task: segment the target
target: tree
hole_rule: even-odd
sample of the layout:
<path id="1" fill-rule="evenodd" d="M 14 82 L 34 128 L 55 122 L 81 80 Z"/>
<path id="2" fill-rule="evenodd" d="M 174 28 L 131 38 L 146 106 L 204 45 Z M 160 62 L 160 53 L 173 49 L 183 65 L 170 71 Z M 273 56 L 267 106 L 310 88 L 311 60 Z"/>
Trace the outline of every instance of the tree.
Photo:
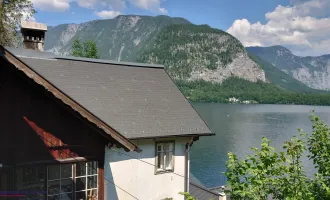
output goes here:
<path id="1" fill-rule="evenodd" d="M 312 160 L 318 172 L 315 174 L 316 179 L 313 183 L 313 188 L 316 196 L 320 199 L 330 199 L 330 131 L 330 127 L 323 122 L 319 117 L 315 115 L 313 110 L 312 116 L 310 116 L 313 126 L 312 125 L 313 130 L 311 135 L 308 140 L 308 147 L 309 153 L 308 157 Z"/>
<path id="2" fill-rule="evenodd" d="M 79 40 L 77 39 L 76 38 L 73 42 L 72 47 L 72 51 L 71 55 L 77 57 L 84 57 L 83 54 L 83 48 Z"/>
<path id="3" fill-rule="evenodd" d="M 227 192 L 233 200 L 239 199 L 254 200 L 267 200 L 270 196 L 276 199 L 305 200 L 313 200 L 311 199 L 323 200 L 330 199 L 330 169 L 329 165 L 330 161 L 330 131 L 328 126 L 313 113 L 310 117 L 312 122 L 313 132 L 311 136 L 307 137 L 308 136 L 299 129 L 300 135 L 284 143 L 283 148 L 284 151 L 277 152 L 275 148 L 270 145 L 270 140 L 264 137 L 261 143 L 261 148 L 252 148 L 254 154 L 246 157 L 245 159 L 239 160 L 235 154 L 231 153 L 228 154 L 229 158 L 227 162 L 227 170 L 225 174 L 227 178 Z M 303 168 L 301 158 L 307 149 L 310 158 L 313 162 L 317 171 L 314 178 L 307 177 Z"/>
<path id="4" fill-rule="evenodd" d="M 90 40 L 87 40 L 83 42 L 83 44 L 77 39 L 76 38 L 73 42 L 72 47 L 72 51 L 71 55 L 77 57 L 95 58 L 95 59 L 99 58 L 98 50 L 95 42 Z"/>
<path id="5" fill-rule="evenodd" d="M 85 57 L 89 58 L 93 58 L 97 59 L 99 58 L 98 51 L 96 44 L 96 43 L 90 40 L 88 40 L 83 43 L 83 47 L 85 55 Z"/>
<path id="6" fill-rule="evenodd" d="M 18 33 L 19 29 L 18 28 L 23 17 L 27 18 L 32 17 L 35 12 L 36 12 L 33 7 L 32 2 L 29 0 L 0 0 L 0 45 L 7 46 L 13 46 L 17 43 L 18 39 Z"/>

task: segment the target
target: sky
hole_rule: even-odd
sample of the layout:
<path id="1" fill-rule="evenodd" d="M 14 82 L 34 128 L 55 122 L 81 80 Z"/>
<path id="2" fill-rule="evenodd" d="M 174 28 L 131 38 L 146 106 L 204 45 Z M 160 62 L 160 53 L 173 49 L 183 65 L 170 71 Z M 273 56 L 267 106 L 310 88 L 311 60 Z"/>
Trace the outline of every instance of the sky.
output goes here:
<path id="1" fill-rule="evenodd" d="M 290 49 L 294 54 L 302 56 L 314 56 L 326 54 L 330 54 L 330 0 L 31 0 L 38 13 L 31 19 L 52 26 L 67 23 L 80 23 L 92 20 L 101 19 L 110 19 L 120 15 L 132 14 L 139 15 L 167 15 L 173 17 L 183 17 L 195 24 L 207 24 L 214 28 L 221 29 L 233 35 L 241 41 L 244 46 L 263 46 L 282 45 Z"/>

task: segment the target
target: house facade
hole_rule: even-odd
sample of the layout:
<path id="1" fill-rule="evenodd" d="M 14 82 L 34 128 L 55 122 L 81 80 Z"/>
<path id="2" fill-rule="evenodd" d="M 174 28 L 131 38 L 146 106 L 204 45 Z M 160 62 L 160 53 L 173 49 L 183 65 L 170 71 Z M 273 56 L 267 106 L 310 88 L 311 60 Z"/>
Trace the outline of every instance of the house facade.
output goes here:
<path id="1" fill-rule="evenodd" d="M 129 194 L 113 185 L 108 183 L 106 186 L 106 192 L 105 196 L 109 199 L 134 199 L 130 194 L 134 195 L 139 199 L 164 199 L 168 198 L 179 199 L 184 199 L 179 193 L 184 191 L 185 179 L 184 175 L 185 169 L 185 150 L 184 146 L 187 141 L 188 140 L 182 139 L 169 138 L 160 142 L 162 143 L 155 142 L 154 140 L 142 140 L 136 141 L 136 144 L 144 150 L 140 153 L 130 152 L 128 157 L 124 152 L 117 153 L 110 149 L 106 150 L 105 157 L 105 177 L 113 180 L 119 186 L 127 186 L 125 187 Z M 164 155 L 161 159 L 160 154 L 156 155 L 155 148 L 158 146 L 154 144 L 171 144 L 166 142 L 170 142 L 174 145 L 172 153 L 164 153 Z M 163 159 L 165 161 L 161 164 L 156 161 Z M 129 156 L 140 159 L 132 159 Z M 169 156 L 170 162 L 165 156 Z M 124 178 L 121 174 L 125 174 Z"/>
<path id="2" fill-rule="evenodd" d="M 189 147 L 202 136 L 209 136 L 213 134 L 192 106 L 182 94 L 165 71 L 163 66 L 133 63 L 113 62 L 112 61 L 56 56 L 50 53 L 26 49 L 0 47 L 0 121 L 0 192 L 3 199 L 71 199 L 126 199 L 185 199 L 178 192 L 189 191 Z M 24 33 L 30 35 L 23 37 L 30 43 L 24 47 L 41 45 L 31 45 L 35 39 L 32 34 L 44 35 L 37 29 L 44 26 L 25 26 Z"/>

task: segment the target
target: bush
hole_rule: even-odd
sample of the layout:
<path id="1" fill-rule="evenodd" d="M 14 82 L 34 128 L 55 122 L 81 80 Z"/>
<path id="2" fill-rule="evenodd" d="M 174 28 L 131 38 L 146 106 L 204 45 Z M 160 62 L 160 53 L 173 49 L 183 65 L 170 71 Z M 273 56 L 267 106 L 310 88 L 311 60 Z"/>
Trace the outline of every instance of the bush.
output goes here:
<path id="1" fill-rule="evenodd" d="M 308 200 L 315 199 L 322 200 L 330 199 L 330 134 L 329 127 L 313 113 L 310 117 L 312 122 L 313 131 L 311 136 L 307 137 L 308 136 L 299 129 L 300 135 L 284 143 L 282 152 L 277 152 L 275 148 L 270 145 L 271 141 L 263 136 L 260 149 L 252 148 L 254 154 L 249 156 L 239 161 L 237 157 L 234 153 L 228 153 L 229 159 L 227 162 L 227 170 L 225 174 L 227 178 L 227 187 L 230 188 L 226 191 L 230 198 L 234 200 L 238 199 L 265 200 L 271 197 L 278 199 L 282 199 L 299 200 L 304 199 Z M 308 156 L 313 162 L 317 171 L 314 178 L 308 178 L 302 165 L 301 157 L 306 151 L 308 149 Z"/>

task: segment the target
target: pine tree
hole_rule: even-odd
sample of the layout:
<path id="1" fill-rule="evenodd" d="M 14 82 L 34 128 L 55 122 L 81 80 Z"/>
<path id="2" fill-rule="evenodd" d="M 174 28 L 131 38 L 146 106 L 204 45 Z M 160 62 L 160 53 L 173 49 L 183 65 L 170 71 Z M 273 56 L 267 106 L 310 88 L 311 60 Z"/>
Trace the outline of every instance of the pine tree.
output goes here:
<path id="1" fill-rule="evenodd" d="M 27 19 L 33 16 L 33 15 L 36 11 L 34 9 L 31 1 L 29 0 L 0 0 L 0 45 L 7 46 L 13 46 L 17 44 L 18 38 L 18 33 L 19 29 L 18 28 L 23 17 Z"/>

